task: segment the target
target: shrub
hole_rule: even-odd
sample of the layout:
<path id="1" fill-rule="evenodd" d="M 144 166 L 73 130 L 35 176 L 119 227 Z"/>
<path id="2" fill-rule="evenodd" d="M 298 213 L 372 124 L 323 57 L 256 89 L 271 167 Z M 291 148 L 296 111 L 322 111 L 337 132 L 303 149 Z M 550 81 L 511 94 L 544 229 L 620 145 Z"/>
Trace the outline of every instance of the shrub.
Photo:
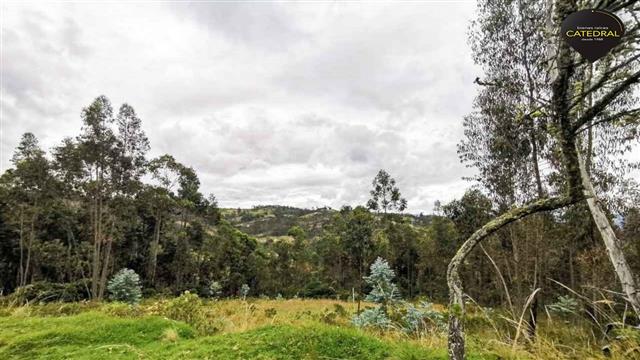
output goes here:
<path id="1" fill-rule="evenodd" d="M 307 283 L 303 289 L 300 294 L 302 297 L 309 298 L 327 298 L 334 297 L 336 293 L 334 289 L 330 286 L 328 284 L 324 283 L 317 279 L 313 279 Z"/>
<path id="2" fill-rule="evenodd" d="M 434 310 L 432 304 L 427 302 L 422 302 L 419 307 L 416 307 L 411 304 L 406 304 L 404 311 L 404 315 L 402 318 L 402 329 L 408 333 L 419 334 L 430 328 L 437 329 L 443 329 L 445 324 L 444 317 L 442 314 Z"/>
<path id="3" fill-rule="evenodd" d="M 163 311 L 163 315 L 174 320 L 183 321 L 197 329 L 201 334 L 208 335 L 218 332 L 224 325 L 221 320 L 204 306 L 202 301 L 197 294 L 186 291 L 178 297 L 169 301 Z"/>
<path id="4" fill-rule="evenodd" d="M 394 271 L 390 267 L 387 261 L 379 257 L 378 257 L 370 268 L 370 275 L 364 277 L 365 281 L 372 289 L 370 293 L 369 293 L 364 300 L 381 304 L 383 307 L 400 299 L 400 295 L 397 287 L 393 282 L 395 275 Z"/>
<path id="5" fill-rule="evenodd" d="M 163 331 L 162 336 L 162 340 L 168 342 L 174 342 L 178 341 L 180 337 L 178 331 L 172 328 L 168 328 Z"/>
<path id="6" fill-rule="evenodd" d="M 207 289 L 208 296 L 212 298 L 217 298 L 221 295 L 222 289 L 222 285 L 217 281 L 211 281 Z"/>
<path id="7" fill-rule="evenodd" d="M 243 284 L 240 289 L 239 291 L 240 295 L 244 301 L 246 298 L 250 290 L 250 288 L 247 284 Z"/>
<path id="8" fill-rule="evenodd" d="M 117 302 L 112 302 L 114 303 L 105 304 L 99 309 L 101 313 L 102 312 L 106 314 L 118 317 L 132 317 L 141 316 L 142 314 L 140 307 L 133 307 L 125 303 Z"/>
<path id="9" fill-rule="evenodd" d="M 169 301 L 165 309 L 164 315 L 169 318 L 174 320 L 183 321 L 190 324 L 195 323 L 195 322 L 199 316 L 198 312 L 202 302 L 197 294 L 186 291 L 183 294 Z"/>
<path id="10" fill-rule="evenodd" d="M 391 327 L 391 320 L 387 316 L 384 310 L 380 306 L 375 308 L 370 308 L 366 309 L 353 317 L 352 322 L 356 327 L 363 328 L 367 327 L 381 329 L 387 329 Z"/>
<path id="11" fill-rule="evenodd" d="M 346 317 L 348 314 L 347 310 L 340 304 L 336 303 L 335 305 L 334 303 L 334 312 L 340 317 Z"/>
<path id="12" fill-rule="evenodd" d="M 268 318 L 272 318 L 276 316 L 277 315 L 277 311 L 275 308 L 271 307 L 264 310 L 265 316 Z"/>
<path id="13" fill-rule="evenodd" d="M 370 327 L 383 330 L 391 328 L 399 328 L 410 334 L 419 334 L 430 328 L 437 329 L 444 329 L 444 315 L 434 310 L 432 304 L 428 302 L 423 302 L 417 307 L 402 300 L 397 287 L 393 282 L 395 274 L 386 260 L 378 257 L 370 268 L 370 275 L 363 278 L 372 289 L 365 300 L 379 304 L 376 308 L 369 308 L 353 317 L 352 322 L 356 327 Z"/>
<path id="14" fill-rule="evenodd" d="M 114 275 L 108 284 L 107 288 L 110 294 L 111 299 L 118 301 L 122 301 L 131 304 L 136 304 L 140 301 L 142 294 L 139 275 L 132 270 L 124 268 Z"/>
<path id="15" fill-rule="evenodd" d="M 35 302 L 39 303 L 60 302 L 76 302 L 89 299 L 88 287 L 86 282 L 82 281 L 67 283 L 52 283 L 43 281 L 39 281 L 22 287 L 17 288 L 15 292 L 6 297 L 5 302 L 18 305 Z"/>
<path id="16" fill-rule="evenodd" d="M 367 284 L 372 287 L 371 291 L 365 298 L 366 301 L 374 302 L 380 305 L 374 309 L 368 309 L 359 314 L 355 315 L 352 320 L 353 324 L 359 327 L 374 327 L 383 329 L 390 327 L 391 323 L 387 311 L 387 306 L 395 304 L 400 299 L 397 287 L 393 282 L 395 275 L 394 271 L 390 267 L 387 261 L 378 257 L 370 268 L 370 275 L 364 277 Z"/>
<path id="17" fill-rule="evenodd" d="M 548 309 L 553 312 L 562 315 L 576 314 L 578 310 L 579 306 L 578 301 L 573 298 L 569 296 L 559 296 L 556 302 L 552 304 L 548 305 Z"/>

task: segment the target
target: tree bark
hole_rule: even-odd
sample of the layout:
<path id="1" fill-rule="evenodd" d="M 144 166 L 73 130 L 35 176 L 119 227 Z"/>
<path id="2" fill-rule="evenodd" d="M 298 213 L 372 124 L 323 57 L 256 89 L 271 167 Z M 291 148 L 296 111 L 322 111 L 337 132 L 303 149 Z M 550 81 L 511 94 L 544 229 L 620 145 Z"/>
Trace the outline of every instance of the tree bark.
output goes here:
<path id="1" fill-rule="evenodd" d="M 99 288 L 98 293 L 98 299 L 102 301 L 106 287 L 106 284 L 109 267 L 110 258 L 112 245 L 112 239 L 109 237 L 105 245 L 105 254 L 102 260 L 102 268 L 101 272 Z"/>
<path id="2" fill-rule="evenodd" d="M 20 215 L 20 227 L 19 238 L 20 256 L 18 278 L 18 286 L 23 286 L 24 272 L 24 210 L 21 206 Z"/>
<path id="3" fill-rule="evenodd" d="M 151 244 L 149 264 L 148 273 L 148 277 L 151 284 L 155 284 L 155 276 L 157 264 L 157 258 L 159 245 L 159 241 L 160 235 L 162 218 L 160 213 L 158 211 L 156 218 L 156 222 L 154 230 L 154 238 Z"/>
<path id="4" fill-rule="evenodd" d="M 625 258 L 622 247 L 612 227 L 606 214 L 596 196 L 594 188 L 586 168 L 584 159 L 578 154 L 581 178 L 589 209 L 601 235 L 606 248 L 609 258 L 612 263 L 623 290 L 627 297 L 627 300 L 631 305 L 638 316 L 640 316 L 640 292 L 635 278 Z"/>
<path id="5" fill-rule="evenodd" d="M 357 313 L 359 316 L 360 312 L 361 306 L 361 301 L 363 289 L 362 267 L 362 263 L 363 261 L 361 259 L 358 269 L 358 278 L 359 290 L 357 306 Z"/>
<path id="6" fill-rule="evenodd" d="M 20 286 L 26 286 L 27 282 L 31 260 L 31 256 L 33 244 L 35 236 L 35 222 L 36 214 L 34 209 L 34 213 L 31 218 L 30 230 L 29 239 L 27 247 L 27 254 L 26 261 L 24 269 L 23 278 L 23 282 Z"/>
<path id="7" fill-rule="evenodd" d="M 92 270 L 91 295 L 92 299 L 96 299 L 98 295 L 99 266 L 100 252 L 100 239 L 98 225 L 99 218 L 98 217 L 99 209 L 97 195 L 93 201 L 92 212 L 93 222 L 92 220 L 94 246 L 93 247 Z"/>
<path id="8" fill-rule="evenodd" d="M 462 284 L 459 272 L 464 260 L 471 252 L 480 241 L 507 225 L 517 220 L 534 213 L 562 208 L 572 204 L 579 200 L 571 196 L 565 196 L 563 197 L 557 197 L 541 199 L 524 206 L 513 209 L 487 223 L 468 238 L 458 250 L 449 264 L 447 274 L 447 282 L 450 294 L 449 315 L 449 335 L 448 344 L 449 358 L 453 360 L 462 360 L 465 358 L 464 327 L 462 316 L 464 312 L 464 301 Z"/>

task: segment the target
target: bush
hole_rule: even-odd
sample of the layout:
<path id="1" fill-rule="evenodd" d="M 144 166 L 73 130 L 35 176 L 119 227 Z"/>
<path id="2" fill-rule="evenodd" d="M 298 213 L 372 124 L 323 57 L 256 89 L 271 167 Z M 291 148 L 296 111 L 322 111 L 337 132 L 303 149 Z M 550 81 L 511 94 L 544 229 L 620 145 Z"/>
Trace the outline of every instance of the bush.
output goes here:
<path id="1" fill-rule="evenodd" d="M 243 284 L 240 289 L 239 291 L 240 295 L 244 301 L 245 300 L 248 295 L 250 290 L 250 288 L 247 284 Z"/>
<path id="2" fill-rule="evenodd" d="M 114 302 L 112 303 L 105 304 L 98 310 L 101 312 L 110 315 L 118 317 L 134 317 L 141 316 L 143 313 L 139 307 L 133 307 L 126 303 L 118 302 Z"/>
<path id="3" fill-rule="evenodd" d="M 369 293 L 364 300 L 381 304 L 383 307 L 400 299 L 399 291 L 397 287 L 393 282 L 395 275 L 394 271 L 390 267 L 387 261 L 379 257 L 378 257 L 370 268 L 370 275 L 364 277 L 365 281 L 372 289 L 370 293 Z"/>
<path id="4" fill-rule="evenodd" d="M 419 307 L 416 307 L 411 304 L 406 304 L 404 311 L 404 315 L 402 318 L 402 327 L 405 332 L 413 334 L 419 334 L 429 329 L 443 329 L 445 326 L 444 316 L 440 313 L 434 310 L 431 303 L 426 302 L 422 302 Z"/>
<path id="5" fill-rule="evenodd" d="M 15 292 L 5 298 L 5 302 L 10 304 L 21 305 L 35 302 L 39 303 L 60 302 L 76 302 L 89 299 L 88 284 L 83 281 L 68 283 L 53 283 L 41 281 L 17 288 Z"/>
<path id="6" fill-rule="evenodd" d="M 548 305 L 548 309 L 553 312 L 557 314 L 564 315 L 575 314 L 578 312 L 579 306 L 578 301 L 570 296 L 559 296 L 556 302 L 552 304 Z"/>
<path id="7" fill-rule="evenodd" d="M 221 295 L 222 289 L 222 285 L 217 281 L 211 281 L 208 287 L 208 296 L 212 298 L 217 298 Z"/>
<path id="8" fill-rule="evenodd" d="M 359 314 L 353 317 L 352 322 L 356 327 L 363 328 L 367 327 L 381 329 L 387 329 L 391 327 L 391 320 L 387 316 L 384 310 L 380 306 L 375 308 L 370 308 L 366 309 Z"/>
<path id="9" fill-rule="evenodd" d="M 199 312 L 202 302 L 198 295 L 187 291 L 186 291 L 178 297 L 169 301 L 165 309 L 164 315 L 169 318 L 174 320 L 183 321 L 190 324 L 194 324 L 200 316 Z"/>
<path id="10" fill-rule="evenodd" d="M 109 292 L 111 295 L 111 299 L 124 302 L 131 304 L 137 304 L 140 300 L 142 296 L 142 292 L 139 275 L 132 270 L 124 268 L 114 275 L 109 282 L 107 287 Z"/>
<path id="11" fill-rule="evenodd" d="M 277 310 L 274 308 L 268 308 L 264 310 L 264 313 L 267 318 L 274 318 L 277 314 Z"/>
<path id="12" fill-rule="evenodd" d="M 334 289 L 329 285 L 324 283 L 317 279 L 313 279 L 305 285 L 303 289 L 300 294 L 302 297 L 309 298 L 329 298 L 334 297 L 336 293 Z"/>
<path id="13" fill-rule="evenodd" d="M 367 301 L 378 303 L 378 307 L 374 309 L 368 309 L 359 314 L 355 315 L 352 320 L 353 324 L 359 327 L 373 327 L 383 329 L 391 327 L 391 321 L 388 316 L 387 309 L 388 305 L 395 305 L 400 299 L 397 287 L 393 282 L 395 275 L 394 271 L 390 267 L 387 261 L 378 257 L 370 267 L 370 275 L 363 278 L 372 289 L 365 299 Z"/>
<path id="14" fill-rule="evenodd" d="M 162 313 L 166 317 L 174 320 L 183 321 L 192 326 L 200 333 L 204 335 L 211 335 L 221 330 L 224 326 L 224 321 L 213 312 L 213 309 L 205 307 L 202 301 L 197 294 L 185 291 L 182 295 L 168 302 Z"/>

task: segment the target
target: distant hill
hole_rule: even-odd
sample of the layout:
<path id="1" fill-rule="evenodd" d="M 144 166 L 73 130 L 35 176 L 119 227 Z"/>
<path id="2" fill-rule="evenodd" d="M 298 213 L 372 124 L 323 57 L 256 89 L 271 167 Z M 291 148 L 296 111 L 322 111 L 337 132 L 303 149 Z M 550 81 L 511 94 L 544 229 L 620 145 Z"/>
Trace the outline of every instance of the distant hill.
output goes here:
<path id="1" fill-rule="evenodd" d="M 331 220 L 332 216 L 339 211 L 329 208 L 306 209 L 287 206 L 273 205 L 266 205 L 264 206 L 256 206 L 250 209 L 243 209 L 223 208 L 221 211 L 223 218 L 242 231 L 259 239 L 276 238 L 286 238 L 290 228 L 295 225 L 302 227 L 311 238 L 321 235 L 324 226 L 328 224 Z M 404 214 L 405 217 L 409 217 L 412 223 L 418 226 L 422 226 L 427 225 L 430 221 L 432 215 L 420 215 Z"/>
<path id="2" fill-rule="evenodd" d="M 272 205 L 266 206 L 257 206 L 251 209 L 221 209 L 223 218 L 242 231 L 248 234 L 259 238 L 264 237 L 277 237 L 286 236 L 290 228 L 295 225 L 302 227 L 311 238 L 321 234 L 324 225 L 328 224 L 336 210 L 328 208 L 310 209 L 304 209 L 286 206 Z"/>

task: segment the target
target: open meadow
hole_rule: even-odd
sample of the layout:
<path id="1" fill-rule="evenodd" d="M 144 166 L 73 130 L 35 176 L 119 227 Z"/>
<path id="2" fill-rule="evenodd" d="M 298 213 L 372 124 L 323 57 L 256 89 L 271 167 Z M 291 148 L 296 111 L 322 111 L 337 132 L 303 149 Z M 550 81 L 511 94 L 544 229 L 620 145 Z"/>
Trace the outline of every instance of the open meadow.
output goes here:
<path id="1" fill-rule="evenodd" d="M 303 299 L 259 299 L 210 301 L 189 294 L 168 300 L 147 300 L 136 306 L 119 303 L 55 303 L 14 307 L 6 306 L 0 310 L 0 358 L 9 359 L 300 359 L 447 359 L 445 328 L 434 328 L 430 331 L 412 334 L 396 329 L 385 331 L 371 331 L 356 329 L 349 320 L 356 309 L 356 303 L 326 299 L 309 300 Z M 606 357 L 600 349 L 601 345 L 587 326 L 568 325 L 561 319 L 541 320 L 536 344 L 523 341 L 514 347 L 509 340 L 515 330 L 497 314 L 485 314 L 481 309 L 469 310 L 468 327 L 469 359 L 637 359 L 640 342 L 628 336 L 611 344 L 612 356 Z M 444 311 L 444 307 L 436 306 L 437 311 Z"/>

